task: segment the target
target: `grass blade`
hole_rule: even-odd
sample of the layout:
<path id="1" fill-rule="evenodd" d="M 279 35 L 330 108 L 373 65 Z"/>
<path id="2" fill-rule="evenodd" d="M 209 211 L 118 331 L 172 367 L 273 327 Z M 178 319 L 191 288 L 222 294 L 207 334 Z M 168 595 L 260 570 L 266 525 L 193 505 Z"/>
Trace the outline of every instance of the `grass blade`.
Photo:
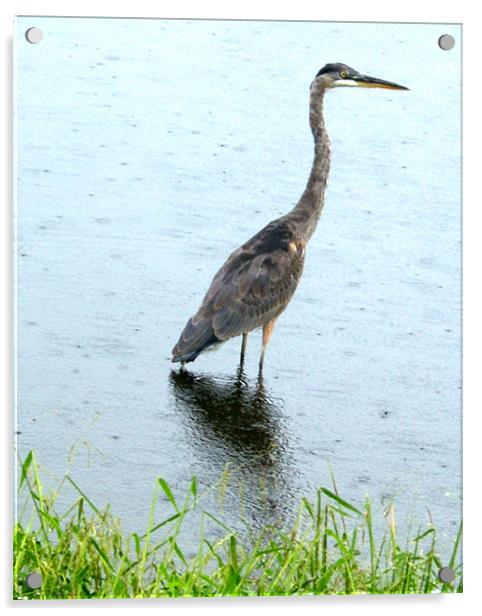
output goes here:
<path id="1" fill-rule="evenodd" d="M 320 489 L 325 495 L 334 500 L 339 504 L 345 508 L 354 512 L 361 516 L 363 515 L 361 511 L 340 497 L 336 494 L 324 487 Z"/>
<path id="2" fill-rule="evenodd" d="M 163 478 L 159 477 L 158 482 L 163 491 L 168 499 L 171 503 L 177 512 L 180 512 L 173 494 L 168 484 Z"/>

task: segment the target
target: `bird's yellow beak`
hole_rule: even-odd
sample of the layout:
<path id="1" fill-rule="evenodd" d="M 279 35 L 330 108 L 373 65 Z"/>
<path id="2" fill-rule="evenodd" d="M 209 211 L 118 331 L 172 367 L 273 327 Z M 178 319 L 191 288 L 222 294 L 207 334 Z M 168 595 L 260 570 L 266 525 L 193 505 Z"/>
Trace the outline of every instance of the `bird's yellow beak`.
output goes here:
<path id="1" fill-rule="evenodd" d="M 365 75 L 357 75 L 350 78 L 355 82 L 357 86 L 361 87 L 370 88 L 380 88 L 394 90 L 410 90 L 407 87 L 388 81 L 372 77 Z"/>

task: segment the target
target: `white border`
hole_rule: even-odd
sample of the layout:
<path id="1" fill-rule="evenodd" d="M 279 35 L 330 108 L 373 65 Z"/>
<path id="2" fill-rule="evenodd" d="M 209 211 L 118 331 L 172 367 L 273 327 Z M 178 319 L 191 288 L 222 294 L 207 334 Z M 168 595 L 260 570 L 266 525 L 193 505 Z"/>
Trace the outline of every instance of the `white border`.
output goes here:
<path id="1" fill-rule="evenodd" d="M 480 430 L 481 398 L 478 384 L 480 370 L 481 322 L 480 278 L 481 208 L 480 184 L 481 178 L 480 83 L 480 21 L 474 0 L 416 2 L 404 0 L 393 2 L 369 0 L 328 3 L 301 0 L 283 5 L 262 0 L 235 3 L 207 0 L 200 2 L 181 0 L 171 3 L 140 0 L 122 5 L 116 0 L 85 0 L 74 2 L 47 0 L 42 2 L 5 0 L 0 7 L 3 59 L 2 134 L 5 135 L 0 180 L 3 191 L 1 258 L 1 283 L 4 300 L 1 304 L 0 334 L 1 350 L 2 397 L 0 462 L 2 467 L 1 520 L 1 561 L 0 575 L 2 607 L 26 611 L 35 605 L 11 602 L 11 560 L 10 539 L 12 479 L 11 455 L 13 423 L 10 410 L 12 401 L 10 344 L 11 294 L 11 210 L 12 192 L 11 171 L 12 99 L 11 42 L 14 15 L 64 15 L 93 16 L 285 19 L 309 19 L 314 20 L 464 23 L 464 342 L 464 429 L 465 593 L 457 596 L 341 597 L 230 599 L 115 601 L 66 601 L 36 603 L 35 608 L 54 608 L 125 609 L 134 611 L 144 607 L 160 608 L 166 613 L 182 611 L 243 610 L 248 607 L 255 613 L 271 608 L 281 613 L 302 608 L 308 613 L 326 609 L 337 612 L 364 608 L 372 614 L 401 613 L 409 609 L 414 614 L 436 612 L 440 616 L 453 613 L 454 609 L 471 614 L 480 602 L 477 597 L 481 535 L 479 520 L 481 516 L 480 461 Z M 420 57 L 420 70 L 424 71 L 424 60 Z"/>

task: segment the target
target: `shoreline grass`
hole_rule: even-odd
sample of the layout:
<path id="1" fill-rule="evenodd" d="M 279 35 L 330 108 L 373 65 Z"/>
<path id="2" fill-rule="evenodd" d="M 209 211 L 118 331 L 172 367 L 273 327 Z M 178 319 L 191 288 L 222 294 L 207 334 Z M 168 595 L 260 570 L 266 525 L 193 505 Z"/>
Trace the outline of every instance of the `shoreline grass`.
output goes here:
<path id="1" fill-rule="evenodd" d="M 45 494 L 34 453 L 30 452 L 22 463 L 18 492 L 24 492 L 32 508 L 28 521 L 17 520 L 14 530 L 14 599 L 120 598 L 297 595 L 462 592 L 463 588 L 460 548 L 462 525 L 455 539 L 449 563 L 442 563 L 437 553 L 436 530 L 432 525 L 422 529 L 401 548 L 392 507 L 386 518 L 386 531 L 380 540 L 375 539 L 371 504 L 367 499 L 361 509 L 341 498 L 335 489 L 319 488 L 313 500 L 302 498 L 293 524 L 287 530 L 269 525 L 260 530 L 249 544 L 213 513 L 201 510 L 196 554 L 187 557 L 179 540 L 182 527 L 190 523 L 190 514 L 200 511 L 198 488 L 195 477 L 191 482 L 182 503 L 178 502 L 166 481 L 160 477 L 156 480 L 147 528 L 143 533 L 124 533 L 118 520 L 106 509 L 100 510 L 68 474 L 63 479 L 75 489 L 76 501 L 61 515 L 55 509 L 57 493 Z M 442 583 L 437 572 L 444 566 L 453 567 L 456 579 L 451 583 Z M 42 587 L 32 590 L 25 585 L 26 576 L 33 572 L 41 573 Z M 173 513 L 158 521 L 161 494 L 169 503 Z M 205 527 L 214 525 L 222 532 L 222 536 L 210 536 Z"/>

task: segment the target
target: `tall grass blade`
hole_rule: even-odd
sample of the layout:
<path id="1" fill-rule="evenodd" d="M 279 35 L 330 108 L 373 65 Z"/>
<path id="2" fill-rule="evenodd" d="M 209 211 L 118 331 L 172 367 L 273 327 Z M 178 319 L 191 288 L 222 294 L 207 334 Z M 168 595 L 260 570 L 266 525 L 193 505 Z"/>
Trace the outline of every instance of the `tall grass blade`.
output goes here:
<path id="1" fill-rule="evenodd" d="M 168 484 L 163 478 L 159 477 L 158 482 L 163 491 L 177 512 L 180 512 L 173 494 Z"/>
<path id="2" fill-rule="evenodd" d="M 340 497 L 326 488 L 322 487 L 321 490 L 325 495 L 334 500 L 343 507 L 359 515 L 363 515 L 361 511 Z"/>

